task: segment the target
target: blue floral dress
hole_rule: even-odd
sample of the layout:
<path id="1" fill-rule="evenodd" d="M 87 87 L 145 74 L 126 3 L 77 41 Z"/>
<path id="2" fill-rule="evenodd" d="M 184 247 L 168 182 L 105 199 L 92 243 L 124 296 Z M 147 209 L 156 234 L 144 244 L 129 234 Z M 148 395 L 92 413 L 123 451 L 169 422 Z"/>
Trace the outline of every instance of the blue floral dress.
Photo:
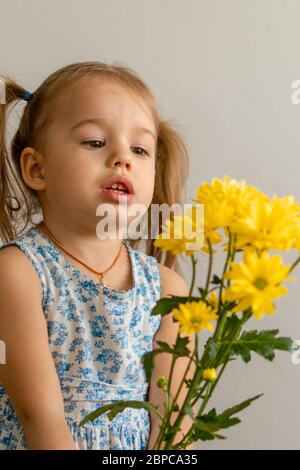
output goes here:
<path id="1" fill-rule="evenodd" d="M 130 256 L 134 285 L 130 290 L 117 290 L 102 286 L 80 271 L 65 258 L 62 251 L 44 234 L 33 226 L 15 240 L 1 245 L 0 249 L 10 245 L 17 245 L 29 259 L 37 272 L 42 286 L 42 309 L 46 318 L 49 338 L 49 345 L 59 378 L 64 401 L 65 417 L 73 436 L 77 449 L 88 450 L 142 450 L 147 448 L 150 431 L 150 413 L 144 409 L 126 408 L 111 421 L 107 417 L 108 412 L 82 426 L 78 424 L 87 414 L 104 405 L 119 400 L 148 400 L 148 386 L 141 358 L 147 352 L 153 350 L 153 338 L 160 325 L 161 315 L 151 315 L 151 311 L 160 296 L 160 273 L 157 259 L 132 248 L 127 240 L 123 240 Z M 15 413 L 12 403 L 4 388 L 0 383 L 0 449 L 5 450 L 27 449 L 23 429 Z"/>

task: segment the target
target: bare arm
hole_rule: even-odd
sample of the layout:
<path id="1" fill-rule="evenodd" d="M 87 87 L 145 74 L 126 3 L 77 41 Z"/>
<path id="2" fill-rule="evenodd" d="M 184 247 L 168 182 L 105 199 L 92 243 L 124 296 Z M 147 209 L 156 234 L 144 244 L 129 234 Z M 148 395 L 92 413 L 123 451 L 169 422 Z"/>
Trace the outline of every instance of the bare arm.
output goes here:
<path id="1" fill-rule="evenodd" d="M 45 449 L 76 449 L 71 433 L 64 416 L 64 408 L 60 385 L 55 366 L 49 347 L 46 321 L 41 306 L 42 293 L 40 281 L 36 272 L 24 253 L 18 247 L 7 247 L 0 250 L 0 337 L 6 346 L 6 364 L 0 366 L 0 380 L 10 397 L 17 415 L 21 422 L 24 430 L 27 447 L 32 450 Z"/>
<path id="2" fill-rule="evenodd" d="M 154 357 L 154 364 L 149 391 L 149 402 L 159 406 L 159 411 L 163 416 L 164 410 L 165 392 L 156 385 L 159 376 L 163 375 L 168 378 L 172 360 L 172 355 L 168 353 L 160 353 Z M 169 294 L 181 296 L 188 296 L 189 290 L 185 282 L 180 275 L 171 269 L 165 266 L 160 264 L 162 290 L 161 297 L 167 297 Z M 167 316 L 162 317 L 161 324 L 154 338 L 153 349 L 158 347 L 158 341 L 162 341 L 167 343 L 171 346 L 175 345 L 178 329 L 178 322 L 174 323 L 170 312 Z M 183 357 L 176 360 L 175 366 L 173 371 L 170 391 L 172 397 L 174 397 L 182 380 L 185 371 L 189 362 L 189 358 Z M 154 413 L 150 411 L 151 421 L 151 431 L 148 444 L 148 449 L 152 449 L 159 433 L 160 418 Z M 185 416 L 180 426 L 181 434 L 174 439 L 174 443 L 179 442 L 190 428 L 193 423 L 189 416 Z M 184 402 L 188 389 L 184 382 L 177 401 L 180 408 Z M 186 377 L 188 379 L 193 377 L 196 369 L 195 364 L 192 362 Z M 193 354 L 195 346 L 194 334 L 190 339 L 188 347 Z M 173 412 L 173 417 L 170 422 L 173 424 L 179 412 Z M 194 449 L 192 445 L 189 445 L 186 450 Z M 193 411 L 195 415 L 195 405 Z"/>

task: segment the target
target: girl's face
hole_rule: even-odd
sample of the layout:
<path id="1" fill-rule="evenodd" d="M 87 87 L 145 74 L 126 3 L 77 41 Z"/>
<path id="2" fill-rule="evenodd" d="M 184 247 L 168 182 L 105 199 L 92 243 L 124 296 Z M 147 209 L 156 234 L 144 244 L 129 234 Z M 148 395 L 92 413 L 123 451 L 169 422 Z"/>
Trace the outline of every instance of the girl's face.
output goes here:
<path id="1" fill-rule="evenodd" d="M 100 191 L 107 179 L 115 175 L 121 175 L 130 180 L 134 189 L 134 194 L 127 207 L 137 203 L 150 207 L 153 194 L 155 177 L 156 135 L 154 123 L 128 90 L 116 83 L 99 79 L 88 82 L 70 92 L 61 95 L 55 111 L 55 118 L 48 130 L 46 152 L 43 171 L 45 179 L 45 189 L 40 193 L 44 214 L 70 226 L 79 225 L 94 229 L 100 217 L 95 215 L 97 207 L 102 203 L 113 204 L 118 212 L 118 202 L 108 201 Z M 96 120 L 93 122 L 82 122 L 90 119 Z"/>

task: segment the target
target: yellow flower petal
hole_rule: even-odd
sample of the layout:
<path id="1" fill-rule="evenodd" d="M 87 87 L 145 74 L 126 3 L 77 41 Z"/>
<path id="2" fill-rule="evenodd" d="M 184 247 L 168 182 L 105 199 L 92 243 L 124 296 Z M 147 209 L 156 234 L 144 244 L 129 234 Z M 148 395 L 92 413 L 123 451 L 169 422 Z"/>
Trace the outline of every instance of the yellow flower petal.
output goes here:
<path id="1" fill-rule="evenodd" d="M 214 331 L 214 326 L 210 322 L 218 319 L 218 315 L 216 315 L 216 309 L 214 309 L 205 302 L 201 300 L 197 302 L 196 301 L 188 302 L 183 304 L 179 304 L 178 308 L 173 309 L 172 312 L 174 318 L 179 321 L 179 332 L 186 332 L 190 335 L 195 333 L 201 330 L 206 329 L 210 331 Z"/>
<path id="2" fill-rule="evenodd" d="M 285 280 L 292 280 L 288 275 L 290 266 L 282 264 L 282 259 L 280 255 L 271 256 L 266 250 L 259 255 L 255 251 L 249 248 L 244 251 L 243 261 L 239 263 L 233 262 L 230 263 L 230 270 L 225 273 L 224 278 L 230 280 L 230 285 L 226 290 L 226 299 L 230 301 L 237 301 L 237 305 L 232 310 L 234 313 L 245 310 L 251 307 L 253 313 L 257 318 L 261 318 L 265 314 L 273 315 L 274 311 L 274 306 L 272 300 L 288 293 L 287 288 L 279 284 Z"/>

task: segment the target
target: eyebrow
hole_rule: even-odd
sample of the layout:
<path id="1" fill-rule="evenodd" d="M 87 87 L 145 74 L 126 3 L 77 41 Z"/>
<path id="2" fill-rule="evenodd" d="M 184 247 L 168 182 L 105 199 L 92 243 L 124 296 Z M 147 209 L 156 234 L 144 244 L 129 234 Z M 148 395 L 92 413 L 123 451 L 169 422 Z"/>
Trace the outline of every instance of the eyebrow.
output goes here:
<path id="1" fill-rule="evenodd" d="M 97 125 L 106 124 L 106 120 L 101 118 L 90 118 L 81 121 L 72 126 L 71 130 L 77 129 L 79 127 L 85 124 L 91 123 Z M 144 133 L 150 134 L 154 139 L 155 140 L 156 140 L 156 136 L 154 132 L 151 130 L 145 127 L 141 126 L 135 126 L 134 129 L 142 131 Z"/>

